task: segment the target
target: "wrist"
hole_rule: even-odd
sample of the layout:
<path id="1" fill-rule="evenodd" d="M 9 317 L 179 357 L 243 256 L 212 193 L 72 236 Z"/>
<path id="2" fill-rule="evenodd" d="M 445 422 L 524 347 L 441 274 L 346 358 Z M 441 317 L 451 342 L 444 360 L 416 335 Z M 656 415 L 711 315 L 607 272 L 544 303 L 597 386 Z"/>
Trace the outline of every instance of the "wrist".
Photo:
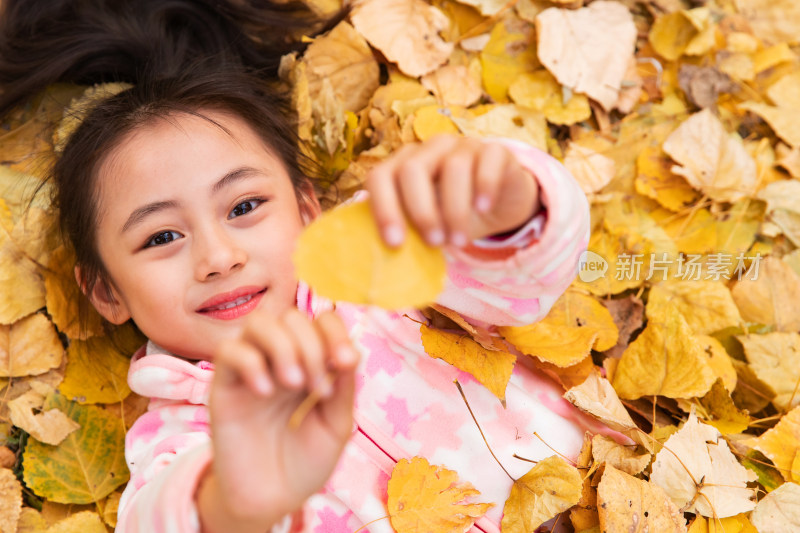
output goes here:
<path id="1" fill-rule="evenodd" d="M 514 220 L 510 226 L 494 231 L 483 239 L 497 240 L 501 240 L 509 237 L 515 234 L 531 222 L 535 217 L 541 213 L 543 209 L 543 205 L 541 201 L 541 189 L 534 175 L 526 170 L 526 174 L 530 176 L 533 191 L 531 200 L 524 203 L 529 206 L 523 212 L 527 214 L 523 218 Z"/>
<path id="2" fill-rule="evenodd" d="M 224 533 L 232 531 L 239 533 L 264 533 L 270 531 L 274 525 L 280 521 L 283 515 L 275 516 L 271 513 L 266 514 L 248 512 L 252 511 L 263 511 L 263 509 L 247 509 L 243 511 L 230 508 L 226 503 L 225 493 L 221 488 L 218 479 L 211 464 L 201 479 L 195 496 L 200 524 L 200 533 Z"/>

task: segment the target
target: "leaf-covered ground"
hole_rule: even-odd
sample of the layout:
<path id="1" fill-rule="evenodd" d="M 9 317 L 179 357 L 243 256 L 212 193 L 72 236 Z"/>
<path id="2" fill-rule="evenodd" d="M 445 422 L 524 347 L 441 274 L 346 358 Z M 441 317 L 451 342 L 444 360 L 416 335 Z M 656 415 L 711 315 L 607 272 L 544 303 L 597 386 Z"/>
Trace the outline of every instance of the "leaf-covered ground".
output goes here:
<path id="1" fill-rule="evenodd" d="M 794 0 L 575 0 L 362 0 L 329 34 L 313 39 L 304 55 L 285 57 L 280 72 L 292 94 L 307 152 L 327 169 L 326 198 L 331 205 L 358 191 L 369 168 L 402 145 L 443 133 L 517 138 L 543 149 L 564 162 L 580 182 L 592 206 L 592 237 L 577 279 L 542 322 L 523 328 L 476 329 L 445 308 L 429 308 L 422 336 L 429 353 L 472 373 L 502 401 L 515 354 L 529 359 L 563 385 L 566 399 L 619 433 L 616 439 L 589 434 L 576 465 L 554 454 L 517 481 L 505 505 L 504 532 L 528 531 L 558 515 L 558 526 L 580 532 L 607 531 L 800 531 L 800 191 L 800 4 Z M 57 242 L 54 213 L 42 195 L 28 204 L 54 154 L 54 137 L 65 108 L 87 88 L 56 85 L 10 118 L 0 135 L 0 531 L 103 531 L 114 528 L 118 499 L 128 475 L 122 456 L 124 433 L 147 404 L 125 384 L 127 356 L 143 339 L 125 327 L 109 339 L 94 314 L 85 332 L 78 327 L 78 292 L 71 273 L 71 253 Z M 420 520 L 438 525 L 436 531 L 460 531 L 486 509 L 479 496 L 455 474 L 416 457 L 394 472 L 386 512 L 397 531 L 415 531 Z M 340 0 L 305 0 L 322 14 L 341 8 Z M 403 488 L 422 484 L 431 490 L 425 499 Z M 452 480 L 442 488 L 424 484 L 429 477 Z"/>

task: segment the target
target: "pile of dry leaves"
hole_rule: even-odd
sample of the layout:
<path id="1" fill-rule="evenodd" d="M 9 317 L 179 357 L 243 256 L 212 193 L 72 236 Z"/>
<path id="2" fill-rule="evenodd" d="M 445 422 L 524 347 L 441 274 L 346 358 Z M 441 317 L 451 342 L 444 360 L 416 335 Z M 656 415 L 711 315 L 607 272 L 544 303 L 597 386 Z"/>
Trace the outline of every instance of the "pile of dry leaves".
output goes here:
<path id="1" fill-rule="evenodd" d="M 563 384 L 566 399 L 629 439 L 628 444 L 589 434 L 576 465 L 556 455 L 540 462 L 515 483 L 504 509 L 503 532 L 528 532 L 554 517 L 577 532 L 619 531 L 780 532 L 800 530 L 800 96 L 800 4 L 794 0 L 360 0 L 340 25 L 310 43 L 304 56 L 285 56 L 280 74 L 291 89 L 306 150 L 329 171 L 326 197 L 333 204 L 358 190 L 368 169 L 400 146 L 442 133 L 516 138 L 543 149 L 563 161 L 580 182 L 592 206 L 592 237 L 576 280 L 543 321 L 524 328 L 477 329 L 446 308 L 430 308 L 422 333 L 427 352 L 473 374 L 501 400 L 518 352 Z M 18 113 L 0 137 L 0 445 L 0 531 L 104 531 L 114 525 L 119 495 L 128 475 L 123 458 L 123 435 L 144 405 L 125 385 L 127 361 L 113 346 L 135 347 L 142 339 L 125 328 L 109 338 L 95 316 L 88 332 L 76 327 L 78 294 L 72 277 L 70 254 L 56 240 L 54 213 L 42 198 L 27 203 L 52 155 L 52 132 L 66 104 L 86 88 L 58 86 Z M 415 532 L 420 519 L 444 532 L 466 530 L 487 508 L 458 476 L 418 457 L 398 463 L 388 487 L 387 514 L 397 532 Z M 341 8 L 341 0 L 304 0 L 324 15 Z"/>

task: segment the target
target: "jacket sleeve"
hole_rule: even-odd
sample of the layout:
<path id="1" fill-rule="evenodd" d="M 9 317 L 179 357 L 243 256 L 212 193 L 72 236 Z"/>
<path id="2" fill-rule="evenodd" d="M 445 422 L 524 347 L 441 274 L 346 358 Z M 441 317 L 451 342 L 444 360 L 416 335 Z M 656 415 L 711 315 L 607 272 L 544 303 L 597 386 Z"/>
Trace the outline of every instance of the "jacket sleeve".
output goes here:
<path id="1" fill-rule="evenodd" d="M 200 531 L 199 519 L 194 499 L 196 489 L 205 470 L 211 463 L 212 454 L 206 406 L 180 402 L 166 402 L 162 400 L 151 400 L 150 410 L 138 418 L 126 435 L 125 457 L 132 476 L 120 499 L 116 533 L 158 532 L 163 533 L 192 533 Z"/>
<path id="2" fill-rule="evenodd" d="M 529 170 L 538 181 L 543 210 L 515 234 L 488 243 L 484 240 L 474 242 L 462 249 L 447 247 L 448 273 L 445 289 L 438 299 L 438 303 L 459 313 L 475 323 L 486 325 L 503 325 L 518 326 L 532 323 L 544 317 L 561 294 L 566 290 L 577 274 L 580 254 L 587 249 L 590 230 L 589 206 L 585 195 L 575 179 L 563 165 L 545 152 L 521 142 L 504 139 L 493 139 L 486 142 L 498 142 L 509 148 L 523 166 Z"/>

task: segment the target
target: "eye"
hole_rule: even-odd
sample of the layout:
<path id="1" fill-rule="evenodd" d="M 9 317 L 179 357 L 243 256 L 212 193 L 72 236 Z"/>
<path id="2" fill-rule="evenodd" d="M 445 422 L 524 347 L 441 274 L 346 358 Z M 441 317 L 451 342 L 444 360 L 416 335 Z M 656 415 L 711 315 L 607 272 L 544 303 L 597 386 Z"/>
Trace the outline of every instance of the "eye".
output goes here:
<path id="1" fill-rule="evenodd" d="M 180 234 L 174 231 L 165 231 L 156 234 L 152 236 L 145 245 L 145 248 L 167 244 L 177 239 L 182 238 Z"/>
<path id="2" fill-rule="evenodd" d="M 250 212 L 257 208 L 265 200 L 258 198 L 253 198 L 241 202 L 233 208 L 227 218 L 230 219 L 241 216 Z"/>

